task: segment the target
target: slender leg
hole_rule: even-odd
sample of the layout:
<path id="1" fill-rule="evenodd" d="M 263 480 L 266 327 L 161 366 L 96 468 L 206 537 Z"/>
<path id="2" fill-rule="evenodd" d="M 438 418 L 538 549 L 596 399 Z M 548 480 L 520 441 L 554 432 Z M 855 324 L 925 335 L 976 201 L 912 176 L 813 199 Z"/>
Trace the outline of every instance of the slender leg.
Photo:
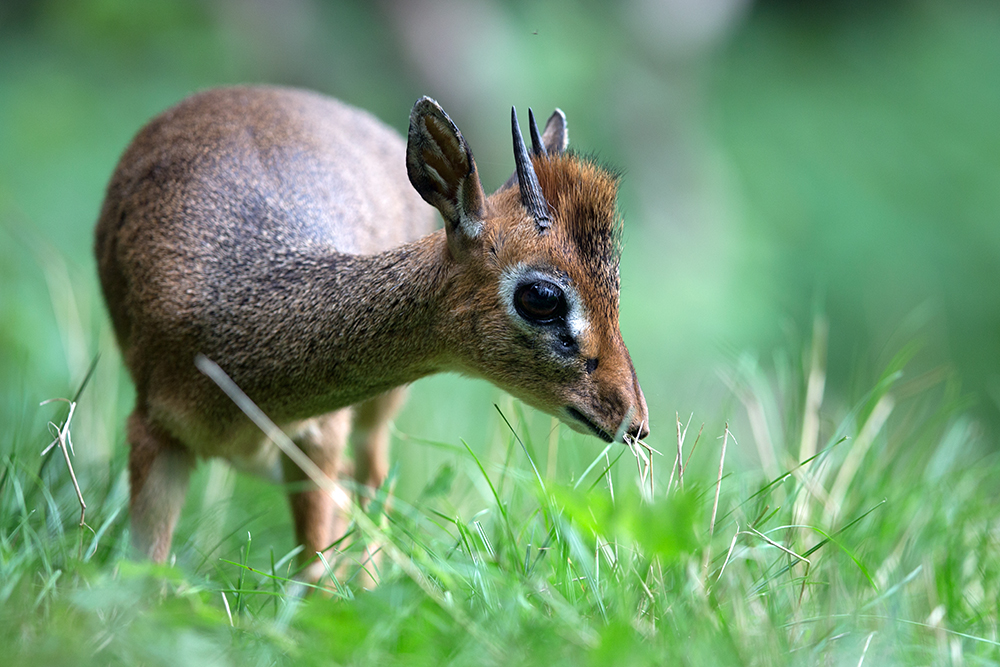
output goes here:
<path id="1" fill-rule="evenodd" d="M 373 491 L 381 487 L 388 473 L 388 459 L 389 437 L 388 421 L 392 419 L 404 403 L 406 396 L 406 387 L 400 387 L 358 404 L 354 409 L 354 426 L 351 439 L 354 458 L 354 475 L 357 482 L 368 487 Z M 371 494 L 364 494 L 360 500 L 362 506 L 366 506 Z"/>
<path id="2" fill-rule="evenodd" d="M 162 429 L 148 421 L 146 415 L 137 408 L 130 416 L 127 424 L 128 438 L 131 447 L 129 459 L 131 528 L 133 546 L 138 552 L 159 563 L 165 562 L 169 554 L 173 532 L 185 499 L 190 473 L 194 465 L 194 456 L 175 439 Z"/>
<path id="3" fill-rule="evenodd" d="M 351 438 L 354 461 L 354 476 L 358 486 L 358 501 L 366 509 L 374 493 L 384 482 L 388 472 L 388 459 L 389 437 L 388 421 L 396 414 L 406 398 L 406 387 L 400 387 L 356 405 L 354 409 L 354 427 Z M 356 580 L 361 587 L 372 588 L 377 583 L 373 574 L 378 572 L 381 561 L 379 543 L 368 543 L 363 554 L 362 569 Z M 389 509 L 387 499 L 383 511 Z"/>
<path id="4" fill-rule="evenodd" d="M 342 535 L 345 527 L 343 514 L 337 506 L 346 507 L 350 498 L 341 490 L 342 497 L 336 499 L 314 485 L 294 463 L 283 456 L 283 469 L 285 481 L 292 485 L 289 495 L 297 542 L 304 547 L 299 563 L 308 564 L 300 576 L 305 580 L 316 583 L 325 573 L 324 565 L 316 558 L 316 553 L 326 551 L 334 541 Z M 351 409 L 343 409 L 301 423 L 293 439 L 306 455 L 331 479 L 336 480 L 341 457 L 350 429 Z"/>

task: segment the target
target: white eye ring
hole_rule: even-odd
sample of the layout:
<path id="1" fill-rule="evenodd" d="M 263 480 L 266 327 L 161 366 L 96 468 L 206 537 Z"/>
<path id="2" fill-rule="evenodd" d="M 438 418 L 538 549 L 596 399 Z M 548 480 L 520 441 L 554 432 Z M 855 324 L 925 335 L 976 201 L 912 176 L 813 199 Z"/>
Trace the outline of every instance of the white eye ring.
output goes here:
<path id="1" fill-rule="evenodd" d="M 534 283 L 545 283 L 553 285 L 561 291 L 565 307 L 562 316 L 572 337 L 579 341 L 589 327 L 586 311 L 576 287 L 561 277 L 543 269 L 529 266 L 522 262 L 504 269 L 499 279 L 498 294 L 501 303 L 505 306 L 512 321 L 522 328 L 536 330 L 538 325 L 518 311 L 516 304 L 517 292 L 522 286 Z"/>

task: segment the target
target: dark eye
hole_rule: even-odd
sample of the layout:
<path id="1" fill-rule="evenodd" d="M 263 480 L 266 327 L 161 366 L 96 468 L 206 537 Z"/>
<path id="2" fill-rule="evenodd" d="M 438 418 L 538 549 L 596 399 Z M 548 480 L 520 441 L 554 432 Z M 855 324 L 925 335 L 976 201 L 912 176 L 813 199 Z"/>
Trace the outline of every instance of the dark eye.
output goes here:
<path id="1" fill-rule="evenodd" d="M 563 291 L 557 286 L 547 281 L 538 281 L 521 285 L 515 293 L 514 298 L 515 309 L 522 317 L 531 322 L 543 324 L 548 323 L 565 316 L 566 312 L 566 306 Z"/>

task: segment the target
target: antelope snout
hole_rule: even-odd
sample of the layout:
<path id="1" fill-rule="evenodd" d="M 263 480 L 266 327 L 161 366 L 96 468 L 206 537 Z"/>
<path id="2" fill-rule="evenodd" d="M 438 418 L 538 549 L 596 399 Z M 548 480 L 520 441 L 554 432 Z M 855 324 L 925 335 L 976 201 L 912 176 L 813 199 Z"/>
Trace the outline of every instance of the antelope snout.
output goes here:
<path id="1" fill-rule="evenodd" d="M 647 404 L 629 354 L 625 352 L 614 373 L 608 376 L 610 380 L 606 386 L 613 387 L 603 402 L 610 413 L 606 416 L 614 424 L 608 424 L 614 434 L 623 429 L 623 435 L 642 440 L 649 434 L 649 418 Z"/>
<path id="2" fill-rule="evenodd" d="M 633 382 L 634 392 L 636 399 L 636 407 L 631 424 L 627 430 L 627 433 L 634 438 L 642 440 L 647 437 L 650 431 L 648 411 L 644 395 L 633 370 Z"/>
<path id="3" fill-rule="evenodd" d="M 617 397 L 605 403 L 615 408 L 609 416 L 615 423 L 607 425 L 613 428 L 613 432 L 617 432 L 627 420 L 627 425 L 624 429 L 624 435 L 637 439 L 642 439 L 649 435 L 649 420 L 647 404 L 630 359 L 626 359 L 628 369 L 623 374 L 626 378 L 620 385 Z"/>
<path id="4" fill-rule="evenodd" d="M 625 436 L 637 439 L 643 439 L 649 434 L 648 411 L 644 396 L 637 381 L 633 381 L 631 385 L 624 389 L 610 394 L 589 405 L 567 406 L 560 415 L 564 421 L 576 431 L 594 435 L 609 443 L 615 440 L 615 435 L 619 435 L 619 442 Z"/>

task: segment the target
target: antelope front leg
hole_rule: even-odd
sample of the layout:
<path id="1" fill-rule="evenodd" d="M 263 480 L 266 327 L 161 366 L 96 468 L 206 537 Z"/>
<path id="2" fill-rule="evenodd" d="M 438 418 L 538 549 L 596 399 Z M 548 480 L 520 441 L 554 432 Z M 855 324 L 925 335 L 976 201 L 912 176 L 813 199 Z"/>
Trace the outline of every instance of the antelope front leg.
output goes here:
<path id="1" fill-rule="evenodd" d="M 131 531 L 133 548 L 157 563 L 165 563 L 170 551 L 172 537 L 186 494 L 190 473 L 194 465 L 194 456 L 174 438 L 162 429 L 150 423 L 144 413 L 137 409 L 129 416 L 127 431 L 131 449 L 129 457 Z"/>
<path id="2" fill-rule="evenodd" d="M 354 409 L 353 433 L 351 437 L 354 460 L 354 476 L 359 485 L 359 503 L 366 508 L 373 494 L 384 483 L 388 470 L 389 428 L 388 423 L 396 414 L 405 400 L 407 392 L 406 387 L 399 387 L 356 405 Z"/>
<path id="3" fill-rule="evenodd" d="M 357 495 L 359 504 L 366 510 L 375 493 L 383 484 L 388 472 L 389 431 L 388 422 L 399 410 L 406 398 L 406 387 L 400 387 L 355 405 L 353 430 L 351 438 L 354 461 L 354 476 L 357 483 Z M 366 588 L 372 588 L 376 582 L 374 573 L 378 571 L 381 561 L 379 556 L 380 546 L 377 542 L 367 544 L 363 554 L 362 569 L 357 578 L 359 585 Z M 383 508 L 383 513 L 388 511 L 388 497 Z"/>
<path id="4" fill-rule="evenodd" d="M 336 539 L 340 538 L 344 532 L 345 524 L 342 508 L 346 508 L 349 501 L 348 495 L 337 484 L 341 498 L 334 499 L 328 492 L 316 487 L 297 466 L 283 456 L 283 470 L 285 482 L 289 484 L 289 500 L 293 517 L 297 542 L 304 547 L 298 561 L 305 567 L 299 576 L 304 580 L 315 584 L 327 573 L 324 565 L 317 557 L 317 553 L 327 551 Z M 293 439 L 302 450 L 330 479 L 337 481 L 340 462 L 350 429 L 350 409 L 344 409 L 303 422 Z"/>

